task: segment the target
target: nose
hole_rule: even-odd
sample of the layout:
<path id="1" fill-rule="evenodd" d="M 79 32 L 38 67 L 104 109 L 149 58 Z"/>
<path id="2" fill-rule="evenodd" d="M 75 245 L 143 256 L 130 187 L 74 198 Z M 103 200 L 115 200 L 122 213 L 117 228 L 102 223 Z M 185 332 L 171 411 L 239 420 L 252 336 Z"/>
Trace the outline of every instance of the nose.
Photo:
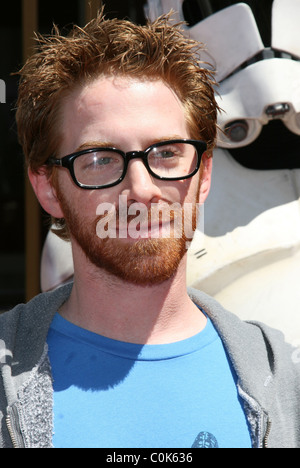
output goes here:
<path id="1" fill-rule="evenodd" d="M 160 200 L 161 196 L 161 192 L 160 188 L 153 177 L 149 173 L 143 161 L 139 158 L 135 158 L 129 162 L 126 175 L 124 180 L 123 185 L 122 195 L 126 195 L 128 203 L 133 203 L 135 202 L 142 203 L 148 206 L 152 203 L 156 203 Z"/>

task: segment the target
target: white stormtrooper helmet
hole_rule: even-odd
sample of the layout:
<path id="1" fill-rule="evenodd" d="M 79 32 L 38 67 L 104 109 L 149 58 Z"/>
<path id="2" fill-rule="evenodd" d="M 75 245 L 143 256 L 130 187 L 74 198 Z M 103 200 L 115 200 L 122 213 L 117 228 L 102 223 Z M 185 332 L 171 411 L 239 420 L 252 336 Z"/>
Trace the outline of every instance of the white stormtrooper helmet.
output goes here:
<path id="1" fill-rule="evenodd" d="M 263 126 L 273 119 L 280 119 L 291 132 L 300 135 L 300 31 L 299 27 L 300 9 L 300 0 L 274 0 L 272 8 L 272 29 L 271 48 L 265 49 L 251 8 L 244 3 L 239 3 L 224 9 L 208 17 L 191 27 L 185 28 L 188 35 L 204 44 L 205 49 L 202 53 L 202 60 L 211 64 L 216 73 L 216 79 L 219 83 L 217 100 L 223 112 L 219 114 L 218 123 L 221 130 L 218 136 L 218 146 L 232 149 L 249 145 L 259 136 Z M 174 17 L 175 21 L 184 21 L 183 5 L 185 0 L 149 0 L 145 10 L 146 14 L 152 21 L 161 14 L 167 14 L 171 9 L 175 10 Z"/>

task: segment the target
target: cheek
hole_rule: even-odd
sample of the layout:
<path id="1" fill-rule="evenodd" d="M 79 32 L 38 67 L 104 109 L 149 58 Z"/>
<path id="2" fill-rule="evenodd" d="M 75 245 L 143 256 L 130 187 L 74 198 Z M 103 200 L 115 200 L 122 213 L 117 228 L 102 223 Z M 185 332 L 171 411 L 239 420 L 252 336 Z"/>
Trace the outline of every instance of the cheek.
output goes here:
<path id="1" fill-rule="evenodd" d="M 195 175 L 193 178 L 182 181 L 181 182 L 179 188 L 180 203 L 197 203 L 199 199 L 200 184 L 200 180 L 199 175 Z"/>
<path id="2" fill-rule="evenodd" d="M 115 204 L 116 195 L 112 189 L 107 189 L 89 190 L 78 187 L 73 181 L 67 170 L 61 169 L 56 171 L 54 184 L 56 189 L 59 200 L 62 200 L 64 204 L 74 211 L 83 219 L 95 219 L 97 208 L 101 203 Z"/>
<path id="3" fill-rule="evenodd" d="M 194 188 L 193 183 L 193 179 L 185 179 L 187 180 L 171 181 L 167 182 L 165 181 L 157 182 L 159 186 L 162 195 L 162 199 L 170 203 L 178 203 L 183 204 L 187 198 L 192 198 L 191 192 L 192 192 Z"/>

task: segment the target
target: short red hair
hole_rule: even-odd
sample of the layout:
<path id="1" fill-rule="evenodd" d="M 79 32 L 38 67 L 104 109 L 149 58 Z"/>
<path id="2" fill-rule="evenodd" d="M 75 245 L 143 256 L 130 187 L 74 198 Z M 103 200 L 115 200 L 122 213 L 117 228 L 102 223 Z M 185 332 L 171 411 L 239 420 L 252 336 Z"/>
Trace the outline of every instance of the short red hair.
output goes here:
<path id="1" fill-rule="evenodd" d="M 186 37 L 180 25 L 171 25 L 169 14 L 143 26 L 136 25 L 126 20 L 113 19 L 107 21 L 102 12 L 82 29 L 75 25 L 67 37 L 61 36 L 56 26 L 51 36 L 36 36 L 36 51 L 27 61 L 19 73 L 20 79 L 16 118 L 19 138 L 28 165 L 32 171 L 38 171 L 50 156 L 57 157 L 62 139 L 60 131 L 60 112 L 63 101 L 75 88 L 103 75 L 128 76 L 143 79 L 159 79 L 166 83 L 178 96 L 184 107 L 191 138 L 204 140 L 207 144 L 209 153 L 213 149 L 216 137 L 216 124 L 218 107 L 215 100 L 213 75 L 200 60 L 201 44 Z"/>

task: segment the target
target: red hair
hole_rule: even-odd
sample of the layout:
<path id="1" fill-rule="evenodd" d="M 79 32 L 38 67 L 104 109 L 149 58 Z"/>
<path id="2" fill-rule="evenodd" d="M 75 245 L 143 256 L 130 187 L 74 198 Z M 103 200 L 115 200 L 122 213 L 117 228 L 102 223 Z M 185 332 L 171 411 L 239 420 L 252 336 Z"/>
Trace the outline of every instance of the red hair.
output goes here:
<path id="1" fill-rule="evenodd" d="M 65 98 L 78 86 L 82 85 L 102 75 L 113 75 L 128 76 L 143 79 L 160 79 L 173 89 L 183 104 L 192 139 L 203 139 L 207 143 L 209 153 L 213 149 L 216 136 L 216 124 L 218 107 L 215 100 L 213 74 L 200 62 L 201 44 L 186 37 L 180 25 L 170 25 L 170 15 L 162 16 L 152 23 L 142 26 L 120 19 L 106 20 L 101 13 L 83 28 L 74 26 L 68 36 L 61 36 L 56 26 L 51 36 L 36 35 L 36 51 L 27 61 L 19 73 L 20 79 L 16 118 L 19 138 L 28 166 L 36 172 L 47 160 L 50 156 L 57 156 L 62 138 L 60 131 L 60 110 Z"/>

